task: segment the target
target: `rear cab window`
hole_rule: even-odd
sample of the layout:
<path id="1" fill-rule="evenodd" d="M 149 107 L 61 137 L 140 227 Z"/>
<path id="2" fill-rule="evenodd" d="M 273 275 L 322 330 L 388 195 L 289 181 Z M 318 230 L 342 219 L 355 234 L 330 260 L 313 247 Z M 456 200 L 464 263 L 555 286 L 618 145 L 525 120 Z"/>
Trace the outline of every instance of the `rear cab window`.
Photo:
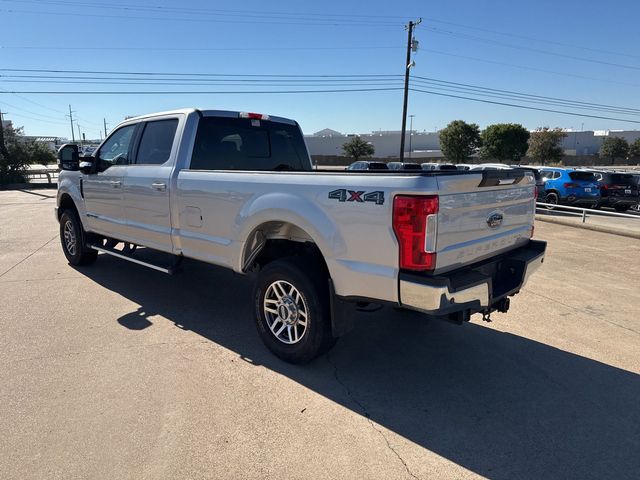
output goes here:
<path id="1" fill-rule="evenodd" d="M 178 124 L 178 119 L 173 119 L 159 120 L 146 122 L 142 134 L 137 151 L 135 163 L 139 165 L 159 165 L 164 163 L 169 160 Z"/>
<path id="2" fill-rule="evenodd" d="M 208 170 L 295 171 L 308 170 L 310 163 L 304 140 L 298 126 L 269 120 L 259 120 L 244 118 L 212 117 L 204 117 L 199 122 L 190 166 L 191 170 Z"/>

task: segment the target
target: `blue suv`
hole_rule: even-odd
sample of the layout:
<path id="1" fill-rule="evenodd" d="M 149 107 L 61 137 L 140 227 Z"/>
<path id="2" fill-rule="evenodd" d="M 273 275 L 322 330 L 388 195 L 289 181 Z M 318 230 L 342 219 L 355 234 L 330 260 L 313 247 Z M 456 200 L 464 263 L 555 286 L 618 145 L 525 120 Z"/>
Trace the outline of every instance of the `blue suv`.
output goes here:
<path id="1" fill-rule="evenodd" d="M 560 168 L 541 168 L 540 172 L 543 178 L 545 192 L 544 203 L 594 207 L 600 202 L 600 188 L 595 175 L 591 172 Z"/>

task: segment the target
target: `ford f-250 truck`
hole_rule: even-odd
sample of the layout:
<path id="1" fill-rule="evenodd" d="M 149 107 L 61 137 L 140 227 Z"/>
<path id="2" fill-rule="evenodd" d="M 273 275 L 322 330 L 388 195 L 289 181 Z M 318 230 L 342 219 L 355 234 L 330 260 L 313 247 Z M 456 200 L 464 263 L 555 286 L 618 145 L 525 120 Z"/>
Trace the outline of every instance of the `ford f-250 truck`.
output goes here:
<path id="1" fill-rule="evenodd" d="M 535 203 L 535 178 L 523 170 L 467 171 L 315 171 L 298 124 L 288 119 L 252 113 L 187 109 L 130 118 L 116 127 L 91 157 L 78 157 L 76 145 L 64 145 L 58 153 L 60 173 L 56 212 L 64 254 L 72 265 L 90 264 L 101 252 L 169 273 L 175 269 L 141 260 L 137 246 L 168 253 L 174 261 L 185 257 L 227 267 L 238 273 L 256 275 L 253 297 L 255 319 L 261 339 L 274 354 L 289 362 L 305 362 L 328 350 L 352 326 L 355 306 L 370 303 L 392 305 L 460 323 L 479 311 L 486 320 L 492 311 L 508 311 L 510 297 L 520 290 L 530 275 L 543 261 L 546 242 L 532 240 Z"/>

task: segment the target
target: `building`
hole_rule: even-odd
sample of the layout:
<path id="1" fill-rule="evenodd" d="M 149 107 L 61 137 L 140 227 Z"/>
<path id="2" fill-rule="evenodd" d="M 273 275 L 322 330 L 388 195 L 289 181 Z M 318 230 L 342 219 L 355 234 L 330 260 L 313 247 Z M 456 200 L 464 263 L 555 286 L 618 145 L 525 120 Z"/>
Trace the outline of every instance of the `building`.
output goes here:
<path id="1" fill-rule="evenodd" d="M 311 155 L 342 156 L 342 145 L 350 140 L 353 136 L 358 136 L 373 145 L 375 149 L 375 156 L 379 158 L 390 158 L 397 157 L 399 153 L 401 131 L 378 131 L 365 134 L 345 134 L 329 129 L 325 129 L 310 135 L 306 135 L 305 140 Z M 407 151 L 428 151 L 439 150 L 439 136 L 437 132 L 419 132 L 413 131 L 411 137 L 407 132 L 405 144 Z"/>
<path id="2" fill-rule="evenodd" d="M 345 134 L 327 128 L 311 135 L 305 135 L 305 140 L 311 155 L 336 156 L 343 156 L 342 145 L 350 140 L 355 135 L 374 145 L 376 158 L 395 158 L 399 156 L 401 131 L 382 131 L 360 134 Z M 562 141 L 561 146 L 567 156 L 586 156 L 598 154 L 603 139 L 607 136 L 623 137 L 630 143 L 640 138 L 640 130 L 573 131 L 566 130 L 567 135 Z M 411 135 L 407 132 L 405 140 L 405 158 L 415 158 L 442 157 L 439 142 L 439 132 L 422 132 L 412 131 Z"/>

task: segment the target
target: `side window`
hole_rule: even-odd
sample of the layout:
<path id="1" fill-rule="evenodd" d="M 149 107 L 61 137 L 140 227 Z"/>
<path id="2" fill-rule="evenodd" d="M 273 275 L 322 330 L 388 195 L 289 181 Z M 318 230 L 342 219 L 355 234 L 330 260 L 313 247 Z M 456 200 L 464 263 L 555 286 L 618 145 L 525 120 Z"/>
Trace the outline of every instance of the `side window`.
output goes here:
<path id="1" fill-rule="evenodd" d="M 235 118 L 207 117 L 200 120 L 196 136 L 190 168 L 196 170 L 243 170 L 258 171 L 281 170 L 302 170 L 302 157 L 307 156 L 303 138 L 297 126 L 262 120 Z"/>
<path id="2" fill-rule="evenodd" d="M 169 159 L 178 123 L 178 119 L 163 120 L 148 122 L 145 125 L 136 156 L 136 164 L 153 165 L 159 165 L 164 163 Z"/>
<path id="3" fill-rule="evenodd" d="M 133 135 L 137 125 L 128 125 L 116 130 L 105 142 L 100 149 L 96 157 L 97 167 L 97 171 L 101 172 L 114 165 L 127 165 L 129 162 L 129 152 Z"/>

